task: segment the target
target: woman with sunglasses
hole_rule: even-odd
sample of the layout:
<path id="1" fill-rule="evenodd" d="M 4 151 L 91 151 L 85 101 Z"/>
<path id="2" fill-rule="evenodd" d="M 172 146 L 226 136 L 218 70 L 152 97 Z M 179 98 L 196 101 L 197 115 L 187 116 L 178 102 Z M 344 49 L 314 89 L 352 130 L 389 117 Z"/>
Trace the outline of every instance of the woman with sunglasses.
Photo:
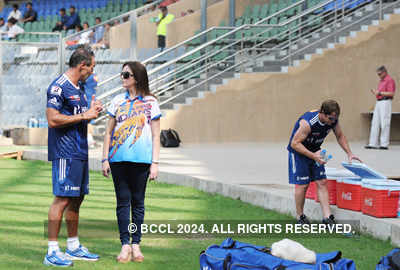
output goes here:
<path id="1" fill-rule="evenodd" d="M 158 170 L 160 143 L 160 120 L 161 114 L 157 100 L 150 92 L 146 68 L 140 62 L 127 62 L 122 65 L 121 80 L 126 92 L 116 96 L 111 102 L 107 110 L 110 117 L 107 124 L 103 148 L 102 172 L 106 178 L 111 172 L 114 184 L 117 202 L 116 212 L 122 247 L 121 251 L 117 258 L 118 262 L 125 263 L 131 260 L 141 263 L 144 259 L 139 246 L 141 239 L 141 224 L 143 223 L 145 210 L 144 203 L 147 180 L 153 180 L 157 178 Z M 135 233 L 133 228 L 137 228 Z"/>

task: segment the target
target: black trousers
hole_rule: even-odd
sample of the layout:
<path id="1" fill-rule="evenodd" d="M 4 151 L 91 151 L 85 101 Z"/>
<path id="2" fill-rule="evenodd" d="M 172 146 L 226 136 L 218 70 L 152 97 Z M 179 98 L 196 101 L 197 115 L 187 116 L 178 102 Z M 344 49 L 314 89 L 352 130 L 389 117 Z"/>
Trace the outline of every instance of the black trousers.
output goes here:
<path id="1" fill-rule="evenodd" d="M 160 35 L 158 35 L 158 48 L 161 48 L 161 52 L 166 46 L 166 36 Z"/>
<path id="2" fill-rule="evenodd" d="M 130 243 L 130 233 L 128 228 L 130 223 L 134 223 L 137 228 L 136 232 L 132 233 L 131 238 L 131 244 L 139 244 L 141 240 L 141 226 L 144 219 L 145 209 L 144 204 L 146 187 L 149 173 L 150 164 L 126 162 L 114 162 L 110 164 L 117 202 L 116 213 L 117 217 L 121 243 L 122 245 Z M 132 214 L 131 219 L 130 214 Z"/>

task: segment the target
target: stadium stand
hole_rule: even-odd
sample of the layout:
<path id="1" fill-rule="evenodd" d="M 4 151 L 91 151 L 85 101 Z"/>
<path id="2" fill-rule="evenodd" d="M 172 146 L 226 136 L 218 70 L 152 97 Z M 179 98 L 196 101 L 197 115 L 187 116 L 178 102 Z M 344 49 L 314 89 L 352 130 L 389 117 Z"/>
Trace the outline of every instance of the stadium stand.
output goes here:
<path id="1" fill-rule="evenodd" d="M 20 25 L 27 32 L 51 32 L 53 27 L 59 19 L 59 11 L 62 7 L 68 10 L 70 6 L 75 6 L 79 15 L 81 22 L 82 23 L 86 21 L 91 25 L 95 25 L 95 18 L 100 17 L 102 21 L 105 21 L 122 14 L 143 6 L 145 1 L 141 0 L 123 0 L 119 1 L 113 0 L 93 0 L 81 1 L 71 0 L 67 1 L 47 0 L 36 0 L 32 2 L 34 8 L 38 14 L 38 19 L 36 22 L 21 24 Z M 19 37 L 17 41 L 29 42 L 46 41 L 50 40 L 38 40 L 38 36 L 31 35 L 27 33 Z M 7 18 L 8 14 L 12 11 L 12 6 L 6 6 L 0 13 L 0 17 Z M 24 13 L 26 9 L 26 4 L 21 5 L 21 12 Z M 67 35 L 66 31 L 62 31 L 63 37 Z M 75 33 L 73 31 L 68 34 Z M 53 38 L 50 42 L 55 40 Z"/>
<path id="2" fill-rule="evenodd" d="M 2 42 L 0 50 L 0 56 L 2 60 L 2 75 L 0 97 L 0 122 L 2 127 L 23 126 L 29 126 L 30 119 L 35 118 L 35 127 L 46 127 L 47 123 L 44 112 L 47 86 L 60 73 L 59 52 L 59 34 L 50 32 L 59 18 L 58 12 L 61 7 L 68 9 L 71 5 L 76 7 L 81 18 L 82 23 L 86 21 L 92 22 L 98 17 L 107 20 L 136 8 L 142 7 L 145 1 L 137 0 L 105 1 L 70 1 L 42 0 L 33 2 L 33 6 L 38 13 L 38 21 L 33 23 L 18 24 L 27 31 L 19 36 L 17 42 Z M 103 49 L 95 51 L 97 62 L 95 72 L 102 81 L 113 75 L 120 72 L 121 65 L 129 56 L 129 49 Z M 144 60 L 160 52 L 156 49 L 143 49 L 138 51 L 139 58 Z M 69 59 L 72 50 L 64 50 L 65 63 Z M 11 9 L 7 5 L 1 12 L 1 16 L 6 16 Z M 74 34 L 74 29 L 62 33 L 63 37 Z M 21 11 L 25 12 L 25 4 L 21 6 Z M 110 87 L 117 86 L 119 82 L 114 82 Z"/>

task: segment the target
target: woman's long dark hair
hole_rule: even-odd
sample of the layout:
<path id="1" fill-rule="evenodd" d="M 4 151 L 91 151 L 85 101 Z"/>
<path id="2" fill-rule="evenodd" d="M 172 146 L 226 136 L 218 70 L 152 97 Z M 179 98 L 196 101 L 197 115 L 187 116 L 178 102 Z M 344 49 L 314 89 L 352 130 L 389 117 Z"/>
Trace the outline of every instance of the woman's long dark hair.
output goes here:
<path id="1" fill-rule="evenodd" d="M 147 71 L 145 66 L 139 62 L 137 61 L 128 61 L 123 64 L 122 69 L 126 66 L 128 66 L 132 72 L 134 76 L 136 83 L 135 87 L 137 92 L 136 94 L 143 96 L 143 97 L 148 96 L 154 96 L 151 92 L 150 94 L 149 85 Z"/>

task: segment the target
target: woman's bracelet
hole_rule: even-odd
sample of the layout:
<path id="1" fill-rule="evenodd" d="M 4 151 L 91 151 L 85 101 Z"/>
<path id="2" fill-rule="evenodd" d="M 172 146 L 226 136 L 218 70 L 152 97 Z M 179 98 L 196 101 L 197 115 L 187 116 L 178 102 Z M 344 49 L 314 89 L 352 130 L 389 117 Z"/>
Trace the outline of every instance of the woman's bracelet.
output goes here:
<path id="1" fill-rule="evenodd" d="M 105 163 L 103 162 L 108 161 L 107 157 L 105 160 L 104 158 L 101 162 L 101 163 Z"/>
<path id="2" fill-rule="evenodd" d="M 159 160 L 152 160 L 152 163 L 157 164 L 159 164 Z"/>

